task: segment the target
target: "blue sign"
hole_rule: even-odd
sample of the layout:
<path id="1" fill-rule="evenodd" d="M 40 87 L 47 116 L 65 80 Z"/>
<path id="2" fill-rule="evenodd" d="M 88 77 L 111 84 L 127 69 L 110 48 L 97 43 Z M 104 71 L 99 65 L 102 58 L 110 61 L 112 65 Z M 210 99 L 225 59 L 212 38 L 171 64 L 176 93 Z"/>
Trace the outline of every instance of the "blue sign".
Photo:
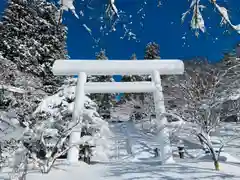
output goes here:
<path id="1" fill-rule="evenodd" d="M 120 75 L 113 75 L 113 79 L 117 82 L 120 82 L 122 80 L 122 76 Z"/>
<path id="2" fill-rule="evenodd" d="M 123 77 L 120 75 L 113 75 L 113 79 L 117 82 L 120 82 L 121 81 Z M 119 93 L 118 96 L 117 94 L 115 98 L 117 102 L 120 101 L 120 100 L 123 95 L 123 93 Z"/>

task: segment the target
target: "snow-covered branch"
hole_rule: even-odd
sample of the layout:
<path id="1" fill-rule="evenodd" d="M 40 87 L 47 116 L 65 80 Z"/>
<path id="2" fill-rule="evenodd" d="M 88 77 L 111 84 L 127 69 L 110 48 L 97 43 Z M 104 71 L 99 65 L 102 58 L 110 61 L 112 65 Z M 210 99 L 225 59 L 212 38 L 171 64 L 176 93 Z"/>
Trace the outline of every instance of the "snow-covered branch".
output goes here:
<path id="1" fill-rule="evenodd" d="M 186 16 L 192 12 L 192 17 L 191 21 L 190 26 L 195 32 L 196 36 L 200 35 L 199 34 L 199 30 L 203 32 L 203 34 L 206 30 L 204 19 L 202 15 L 202 10 L 207 7 L 201 4 L 200 5 L 200 0 L 191 0 L 190 6 L 188 10 L 182 14 L 182 18 L 181 19 L 183 23 L 186 17 Z M 209 0 L 210 3 L 214 5 L 214 6 L 217 10 L 222 18 L 220 25 L 222 25 L 227 24 L 239 34 L 240 34 L 240 24 L 236 25 L 232 24 L 232 23 L 229 17 L 228 12 L 226 8 L 221 6 L 217 4 L 216 0 Z"/>
<path id="2" fill-rule="evenodd" d="M 15 86 L 5 85 L 1 85 L 0 88 L 0 90 L 5 90 L 10 91 L 16 93 L 22 94 L 26 93 L 26 91 L 20 88 L 14 87 Z"/>
<path id="3" fill-rule="evenodd" d="M 68 10 L 72 11 L 72 12 L 75 16 L 75 17 L 79 18 L 75 10 L 74 1 L 75 0 L 60 0 L 59 3 L 61 7 L 61 10 L 69 11 Z"/>
<path id="4" fill-rule="evenodd" d="M 206 30 L 204 18 L 202 14 L 203 10 L 210 7 L 208 7 L 202 4 L 200 4 L 201 0 L 187 0 L 190 1 L 190 5 L 188 10 L 182 14 L 181 20 L 183 23 L 185 19 L 188 14 L 192 14 L 191 23 L 190 21 L 190 26 L 195 32 L 196 36 L 200 35 L 199 34 L 199 30 L 204 33 Z M 209 0 L 209 4 L 210 2 L 217 10 L 222 18 L 220 24 L 222 25 L 226 24 L 236 31 L 240 34 L 240 24 L 236 25 L 233 24 L 230 19 L 228 14 L 228 10 L 226 8 L 219 5 L 216 0 Z M 74 15 L 78 18 L 78 16 L 75 10 L 74 1 L 75 0 L 59 0 L 59 4 L 61 5 L 60 15 L 59 19 L 62 19 L 62 14 L 64 10 L 69 11 L 67 10 L 71 10 Z M 119 17 L 119 11 L 115 4 L 115 0 L 108 0 L 107 5 L 106 11 L 105 12 L 107 16 L 111 19 L 116 16 L 118 19 Z M 158 7 L 160 3 L 161 5 L 161 1 L 158 0 Z M 61 22 L 61 21 L 62 20 L 58 21 Z"/>
<path id="5" fill-rule="evenodd" d="M 221 6 L 216 3 L 216 0 L 211 0 L 212 5 L 213 4 L 220 14 L 222 18 L 220 24 L 221 25 L 227 24 L 239 34 L 240 34 L 240 24 L 236 25 L 232 24 L 231 20 L 230 19 L 228 14 L 228 10 L 224 7 Z"/>

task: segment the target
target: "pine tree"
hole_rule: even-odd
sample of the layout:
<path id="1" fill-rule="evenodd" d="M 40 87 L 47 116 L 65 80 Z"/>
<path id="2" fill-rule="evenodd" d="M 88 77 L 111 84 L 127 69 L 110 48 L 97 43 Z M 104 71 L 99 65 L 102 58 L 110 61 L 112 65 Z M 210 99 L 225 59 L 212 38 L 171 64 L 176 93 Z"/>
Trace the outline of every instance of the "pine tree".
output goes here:
<path id="1" fill-rule="evenodd" d="M 56 86 L 59 86 L 59 78 L 54 76 L 51 71 L 53 63 L 56 59 L 66 58 L 66 29 L 63 25 L 59 25 L 55 15 L 58 11 L 56 6 L 43 0 L 28 0 L 24 1 L 20 0 L 9 0 L 8 5 L 5 11 L 0 24 L 0 51 L 2 52 L 2 56 L 16 64 L 17 68 L 20 72 L 26 73 L 40 79 L 41 84 L 40 88 L 46 92 L 52 93 L 56 90 Z"/>
<path id="2" fill-rule="evenodd" d="M 140 81 L 143 79 L 138 75 L 124 75 L 122 79 L 123 82 L 129 82 L 136 81 Z M 133 53 L 130 58 L 130 60 L 137 60 L 137 55 L 134 53 Z"/>
<path id="3" fill-rule="evenodd" d="M 108 60 L 108 57 L 106 55 L 106 51 L 104 50 L 99 51 L 101 52 L 96 53 L 96 60 Z"/>
<path id="4" fill-rule="evenodd" d="M 122 79 L 123 82 L 129 82 L 140 81 L 144 81 L 144 80 L 143 76 L 139 75 L 124 75 Z M 135 99 L 139 99 L 139 97 L 142 97 L 142 93 L 125 93 L 124 98 L 127 98 L 125 99 L 130 100 L 131 98 Z M 130 60 L 137 60 L 137 57 L 135 53 L 133 53 L 130 58 Z"/>
<path id="5" fill-rule="evenodd" d="M 142 110 L 141 107 L 144 101 L 144 93 L 124 93 L 124 94 L 121 100 L 118 104 L 123 104 L 129 101 L 133 102 L 134 106 L 131 114 L 130 115 L 131 118 L 136 119 L 143 119 L 141 118 L 145 117 L 144 112 L 139 112 Z M 143 75 L 124 75 L 122 79 L 122 82 L 128 82 L 143 81 L 145 80 Z M 130 60 L 137 60 L 137 57 L 135 53 L 130 57 Z"/>
<path id="6" fill-rule="evenodd" d="M 63 25 L 59 24 L 55 16 L 59 9 L 54 5 L 43 0 L 9 0 L 7 7 L 0 23 L 0 54 L 2 54 L 2 58 L 0 58 L 0 81 L 4 86 L 4 95 L 2 96 L 8 97 L 8 107 L 5 106 L 3 110 L 7 112 L 12 110 L 16 112 L 18 120 L 21 122 L 30 122 L 32 113 L 44 96 L 51 94 L 57 90 L 57 88 L 61 86 L 62 78 L 54 76 L 51 70 L 53 62 L 58 59 L 67 58 L 66 53 L 66 29 Z"/>
<path id="7" fill-rule="evenodd" d="M 150 110 L 152 106 L 153 108 L 153 94 L 151 93 L 139 93 L 138 96 L 139 101 L 141 102 L 144 113 L 140 116 L 141 118 L 145 116 L 145 114 L 149 116 L 151 116 L 151 112 L 152 113 L 154 112 L 148 111 L 149 108 Z M 158 44 L 154 42 L 149 42 L 151 43 L 148 43 L 145 49 L 145 53 L 144 58 L 146 60 L 153 60 L 160 59 L 160 51 L 159 46 Z M 142 75 L 141 78 L 144 81 L 151 81 L 151 76 L 149 75 Z M 161 78 L 164 78 L 162 75 Z M 145 111 L 147 110 L 148 112 Z"/>
<path id="8" fill-rule="evenodd" d="M 130 60 L 137 60 L 137 56 L 136 53 L 133 53 L 131 57 L 130 56 Z"/>
<path id="9" fill-rule="evenodd" d="M 148 43 L 145 49 L 145 54 L 144 59 L 150 60 L 153 59 L 160 59 L 160 54 L 159 56 L 160 52 L 160 49 L 158 48 L 160 48 L 158 44 L 154 42 L 149 42 L 151 43 Z"/>
<path id="10" fill-rule="evenodd" d="M 94 100 L 98 105 L 99 106 L 99 110 L 98 110 L 100 115 L 105 118 L 110 118 L 111 116 L 111 110 L 113 106 L 113 101 L 115 97 L 115 95 L 113 94 L 91 94 L 90 96 L 92 100 Z M 90 76 L 88 79 L 88 81 L 95 82 L 112 82 L 114 81 L 112 77 L 107 75 L 103 75 L 101 76 Z M 100 52 L 96 53 L 96 59 L 99 60 L 108 60 L 107 56 L 106 55 L 105 50 L 101 50 Z"/>

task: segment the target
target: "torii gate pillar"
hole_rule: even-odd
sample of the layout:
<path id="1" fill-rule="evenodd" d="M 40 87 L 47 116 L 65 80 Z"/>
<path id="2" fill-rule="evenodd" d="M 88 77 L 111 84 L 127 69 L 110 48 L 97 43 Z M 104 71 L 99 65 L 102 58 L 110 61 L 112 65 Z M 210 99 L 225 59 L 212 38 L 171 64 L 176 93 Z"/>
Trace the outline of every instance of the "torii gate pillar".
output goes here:
<path id="1" fill-rule="evenodd" d="M 160 146 L 161 160 L 162 162 L 169 163 L 174 162 L 173 158 L 172 157 L 172 151 L 170 145 L 169 133 L 167 128 L 163 128 L 168 122 L 167 123 L 167 119 L 165 116 L 161 116 L 161 114 L 166 112 L 164 101 L 163 91 L 161 83 L 161 79 L 160 74 L 159 72 L 155 70 L 152 75 L 152 79 L 155 84 L 156 88 L 156 91 L 153 92 L 154 98 L 155 109 L 156 117 L 159 121 L 159 122 L 158 126 L 163 129 L 157 134 L 159 144 L 165 146 Z"/>
<path id="2" fill-rule="evenodd" d="M 169 134 L 167 129 L 165 126 L 167 122 L 166 117 L 160 115 L 165 112 L 164 99 L 162 90 L 160 74 L 162 75 L 183 74 L 184 70 L 184 63 L 180 60 L 108 60 L 104 61 L 84 60 L 56 60 L 53 66 L 53 73 L 56 75 L 79 75 L 76 88 L 76 92 L 74 110 L 72 120 L 73 124 L 77 124 L 79 121 L 79 125 L 74 128 L 70 136 L 70 146 L 76 144 L 80 138 L 81 132 L 81 125 L 84 106 L 84 99 L 85 93 L 120 93 L 129 92 L 127 93 L 152 92 L 154 95 L 154 99 L 156 116 L 159 121 L 160 133 L 159 131 L 158 137 L 160 146 L 159 148 L 161 152 L 161 162 L 164 163 L 173 162 L 172 153 L 169 138 Z M 117 75 L 115 74 L 124 75 L 145 75 L 150 74 L 152 77 L 152 82 L 122 82 L 86 83 L 87 75 Z M 72 146 L 68 152 L 68 159 L 70 163 L 78 162 L 79 150 L 76 146 Z"/>
<path id="3" fill-rule="evenodd" d="M 78 161 L 79 151 L 79 149 L 76 145 L 81 136 L 81 124 L 83 116 L 84 104 L 85 95 L 84 86 L 86 82 L 87 78 L 86 73 L 82 72 L 81 72 L 77 75 L 79 76 L 78 79 L 76 88 L 75 92 L 75 96 L 74 109 L 72 117 L 72 124 L 69 126 L 71 127 L 75 126 L 70 134 L 69 145 L 73 147 L 71 147 L 68 152 L 67 159 L 70 162 L 74 163 Z"/>

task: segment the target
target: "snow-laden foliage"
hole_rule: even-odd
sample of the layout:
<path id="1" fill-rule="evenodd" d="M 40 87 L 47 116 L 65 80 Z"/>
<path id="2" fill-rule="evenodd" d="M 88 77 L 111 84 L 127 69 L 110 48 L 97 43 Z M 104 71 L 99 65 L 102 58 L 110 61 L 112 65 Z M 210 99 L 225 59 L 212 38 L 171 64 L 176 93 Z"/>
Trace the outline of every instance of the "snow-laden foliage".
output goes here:
<path id="1" fill-rule="evenodd" d="M 211 140 L 211 134 L 221 126 L 223 120 L 229 115 L 233 115 L 237 117 L 239 114 L 235 110 L 235 114 L 231 114 L 230 110 L 233 108 L 237 110 L 238 105 L 229 99 L 229 94 L 234 92 L 236 93 L 239 89 L 239 79 L 238 72 L 240 68 L 235 62 L 228 59 L 218 64 L 210 64 L 206 61 L 185 61 L 185 73 L 181 76 L 169 76 L 163 80 L 163 86 L 165 97 L 165 103 L 168 110 L 176 114 L 185 120 L 194 124 L 198 128 L 194 129 L 189 129 L 189 133 L 195 135 L 200 141 L 203 147 L 209 149 L 213 157 L 215 168 L 218 169 L 218 156 L 213 150 L 213 146 Z M 220 149 L 225 145 L 223 143 Z"/>
<path id="2" fill-rule="evenodd" d="M 64 10 L 71 10 L 72 12 L 77 18 L 82 19 L 87 18 L 89 22 L 93 21 L 99 24 L 99 29 L 92 28 L 89 23 L 85 23 L 85 22 L 81 24 L 83 28 L 87 31 L 94 42 L 93 48 L 99 47 L 101 41 L 101 37 L 105 36 L 106 36 L 120 28 L 121 34 L 119 39 L 124 39 L 133 40 L 139 43 L 139 39 L 133 31 L 133 25 L 132 21 L 133 15 L 126 12 L 117 6 L 114 0 L 103 1 L 87 0 L 80 1 L 82 2 L 71 0 L 59 0 L 60 5 L 61 9 L 60 11 L 60 15 L 58 15 L 59 21 L 60 23 L 62 20 Z M 147 4 L 145 0 L 144 3 L 141 3 L 141 8 L 136 14 L 141 20 L 139 24 L 140 28 L 144 27 L 143 26 L 143 22 L 145 15 L 145 13 L 142 6 L 144 6 Z M 79 3 L 79 9 L 75 10 L 74 3 Z M 100 37 L 95 35 L 101 33 Z"/>
<path id="3" fill-rule="evenodd" d="M 30 75 L 32 74 L 22 72 L 18 70 L 16 64 L 11 61 L 4 58 L 0 58 L 0 68 L 1 66 L 0 73 L 1 74 L 0 81 L 0 110 L 5 111 L 6 113 L 10 112 L 16 116 L 17 120 L 19 120 L 23 127 L 24 127 L 23 123 L 31 121 L 31 114 L 34 110 L 39 102 L 40 102 L 44 92 L 39 89 L 42 86 L 40 78 Z M 28 84 L 27 89 L 25 84 Z"/>
<path id="4" fill-rule="evenodd" d="M 146 111 L 142 112 L 142 107 L 143 107 L 147 104 L 148 104 L 149 99 L 151 99 L 153 105 L 153 100 L 152 93 L 130 93 L 128 94 L 124 94 L 124 98 L 128 101 L 132 101 L 134 105 L 135 104 L 134 109 L 131 115 L 130 116 L 134 119 L 141 119 L 147 116 L 149 117 L 154 112 Z M 151 42 L 147 44 L 145 49 L 144 58 L 146 60 L 153 60 L 160 59 L 160 47 L 157 43 L 153 42 Z M 149 75 L 124 75 L 122 79 L 123 82 L 144 81 L 151 81 L 151 76 Z M 131 60 L 136 60 L 137 58 L 135 54 L 133 54 L 131 58 Z M 145 98 L 146 96 L 148 100 L 146 102 Z M 123 103 L 127 101 L 122 100 Z"/>
<path id="5" fill-rule="evenodd" d="M 63 25 L 59 25 L 55 17 L 55 13 L 59 10 L 52 3 L 48 3 L 44 0 L 25 1 L 19 0 L 9 0 L 0 24 L 0 47 L 3 57 L 13 62 L 19 71 L 32 74 L 32 76 L 39 77 L 40 81 L 42 84 L 42 89 L 47 92 L 54 92 L 54 86 L 59 83 L 59 77 L 54 77 L 51 71 L 51 67 L 55 59 L 66 58 L 66 29 Z"/>
<path id="6" fill-rule="evenodd" d="M 70 132 L 71 126 L 70 126 L 72 119 L 72 114 L 74 106 L 75 92 L 76 83 L 75 79 L 68 79 L 63 87 L 59 91 L 59 92 L 51 96 L 46 97 L 40 104 L 34 113 L 34 117 L 36 121 L 35 125 L 32 129 L 37 139 L 39 138 L 42 133 L 43 138 L 48 137 L 52 137 L 48 143 L 50 147 L 56 145 L 56 140 L 60 138 L 65 136 L 68 131 Z M 79 144 L 87 143 L 91 145 L 96 146 L 94 152 L 93 156 L 97 156 L 99 152 L 100 154 L 106 158 L 108 157 L 111 143 L 108 139 L 111 133 L 108 127 L 108 123 L 101 118 L 97 112 L 98 108 L 97 104 L 92 101 L 89 97 L 85 96 L 85 101 L 83 115 L 83 121 L 80 125 L 82 134 L 82 137 Z"/>
<path id="7" fill-rule="evenodd" d="M 167 96 L 166 104 L 168 108 L 177 112 L 188 121 L 192 121 L 197 122 L 205 129 L 207 125 L 207 131 L 211 130 L 213 126 L 218 125 L 220 120 L 221 114 L 222 103 L 227 100 L 227 94 L 237 89 L 237 85 L 234 85 L 238 79 L 238 77 L 231 73 L 238 70 L 236 68 L 231 72 L 232 65 L 226 66 L 221 68 L 214 64 L 210 64 L 206 61 L 190 61 L 185 63 L 185 67 L 186 69 L 184 75 L 180 76 L 171 76 L 164 80 L 163 79 L 164 90 L 165 96 Z"/>
<path id="8" fill-rule="evenodd" d="M 32 124 L 27 124 L 25 128 L 21 128 L 16 120 L 12 118 L 13 123 L 9 122 L 10 117 L 9 116 L 6 123 L 6 117 L 11 115 L 6 114 L 2 119 L 1 124 L 5 123 L 8 128 L 3 129 L 9 134 L 1 141 L 2 148 L 1 159 L 5 161 L 1 162 L 2 166 L 8 158 L 11 157 L 12 161 L 6 165 L 13 167 L 12 176 L 23 177 L 24 173 L 18 174 L 23 171 L 27 172 L 28 164 L 34 164 L 35 168 L 40 168 L 42 173 L 49 173 L 58 157 L 65 156 L 68 150 L 72 146 L 69 143 L 69 136 L 76 125 L 79 127 L 81 134 L 80 140 L 73 145 L 78 146 L 81 154 L 83 146 L 90 145 L 92 152 L 92 157 L 94 160 L 107 161 L 112 152 L 110 150 L 112 143 L 110 139 L 109 139 L 112 135 L 107 122 L 103 120 L 97 112 L 98 108 L 96 104 L 89 97 L 85 96 L 85 99 L 83 115 L 83 120 L 80 125 L 71 123 L 75 97 L 76 79 L 72 78 L 68 78 L 57 93 L 51 96 L 47 96 L 39 105 L 33 114 L 34 121 L 32 121 Z M 11 140 L 5 140 L 7 137 Z M 8 151 L 12 154 L 7 153 Z"/>
<path id="9" fill-rule="evenodd" d="M 206 7 L 207 9 L 207 5 L 200 4 L 201 0 L 190 0 L 190 6 L 188 10 L 182 14 L 182 23 L 185 19 L 186 15 L 192 12 L 192 17 L 190 25 L 193 30 L 196 30 L 195 33 L 197 37 L 199 34 L 199 30 L 203 32 L 207 31 L 206 30 L 204 19 L 202 12 Z M 232 24 L 228 14 L 228 10 L 224 7 L 219 5 L 217 2 L 217 0 L 209 0 L 209 1 L 219 13 L 221 17 L 221 20 L 220 25 L 228 25 L 239 34 L 240 34 L 240 24 L 236 25 Z"/>
<path id="10" fill-rule="evenodd" d="M 116 94 L 107 93 L 109 94 L 103 94 L 100 93 L 96 94 L 91 94 L 89 95 L 92 100 L 97 103 L 98 107 L 99 107 L 99 111 L 98 111 L 101 116 L 105 118 L 110 118 L 111 114 L 110 113 L 113 106 L 115 95 Z M 112 82 L 115 80 L 111 77 L 113 76 L 106 75 L 102 75 L 100 76 L 89 76 L 88 79 L 89 82 Z M 108 59 L 105 53 L 105 50 L 102 50 L 98 53 L 96 53 L 96 59 L 99 60 L 108 60 Z"/>
<path id="11" fill-rule="evenodd" d="M 31 115 L 41 100 L 44 96 L 55 91 L 61 84 L 61 78 L 54 76 L 51 70 L 54 60 L 62 58 L 66 58 L 65 42 L 66 38 L 66 28 L 63 26 L 58 24 L 55 17 L 55 12 L 58 10 L 56 6 L 43 0 L 36 1 L 9 0 L 0 24 L 0 50 L 1 54 L 0 61 L 0 81 L 1 101 L 3 102 L 0 106 L 6 112 L 13 111 L 23 127 L 26 126 L 22 123 L 31 121 Z"/>

